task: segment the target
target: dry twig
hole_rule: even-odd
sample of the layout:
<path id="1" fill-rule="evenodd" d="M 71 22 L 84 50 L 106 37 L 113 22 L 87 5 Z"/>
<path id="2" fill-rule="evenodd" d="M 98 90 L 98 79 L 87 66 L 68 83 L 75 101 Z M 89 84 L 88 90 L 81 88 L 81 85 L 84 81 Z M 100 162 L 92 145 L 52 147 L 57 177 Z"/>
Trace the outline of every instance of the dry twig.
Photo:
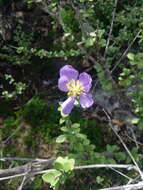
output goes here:
<path id="1" fill-rule="evenodd" d="M 0 171 L 0 181 L 7 180 L 7 179 L 11 179 L 19 177 L 25 176 L 25 178 L 23 178 L 23 181 L 26 179 L 27 175 L 32 176 L 40 174 L 47 173 L 53 170 L 50 169 L 46 170 L 45 169 L 45 168 L 50 166 L 53 162 L 55 159 L 56 158 L 53 158 L 42 161 L 34 162 L 30 164 L 30 166 L 29 168 L 29 164 L 25 164 L 25 165 L 9 169 L 1 170 Z M 131 165 L 115 164 L 94 164 L 92 165 L 76 166 L 74 169 L 76 170 L 81 169 L 79 170 L 84 169 L 101 168 L 110 168 L 108 169 L 114 168 L 130 170 L 133 169 L 133 170 L 137 170 L 136 166 L 129 164 Z M 21 183 L 23 184 L 23 182 Z"/>
<path id="2" fill-rule="evenodd" d="M 100 189 L 101 190 L 140 190 L 138 189 L 142 190 L 143 188 L 143 181 L 140 182 L 136 184 L 126 185 L 115 187 Z"/>
<path id="3" fill-rule="evenodd" d="M 118 0 L 115 0 L 113 14 L 112 15 L 112 19 L 110 29 L 108 36 L 108 37 L 105 49 L 104 56 L 103 57 L 105 58 L 107 53 L 110 41 L 111 36 L 113 29 L 113 27 L 115 16 L 117 6 Z"/>
<path id="4" fill-rule="evenodd" d="M 50 158 L 52 159 L 48 159 L 43 161 L 35 161 L 31 163 L 31 166 L 29 170 L 29 163 L 21 166 L 9 169 L 0 170 L 0 181 L 4 180 L 9 179 L 15 178 L 27 175 L 27 170 L 28 172 L 28 174 L 32 176 L 33 174 L 34 173 L 42 170 L 47 168 L 47 167 L 49 168 L 55 159 L 56 158 Z"/>
<path id="5" fill-rule="evenodd" d="M 112 122 L 110 117 L 108 113 L 103 109 L 104 112 L 109 120 L 109 122 L 110 126 L 115 134 L 119 139 L 121 143 L 125 149 L 128 154 L 135 165 L 139 173 L 142 180 L 143 180 L 143 173 L 140 169 L 136 161 L 132 155 L 128 148 L 120 136 L 116 131 L 112 125 Z"/>
<path id="6" fill-rule="evenodd" d="M 113 72 L 120 63 L 125 57 L 132 46 L 136 40 L 139 36 L 142 30 L 139 30 L 139 31 L 134 38 L 127 48 L 124 52 L 120 58 L 114 66 L 112 70 L 111 69 L 111 74 Z"/>

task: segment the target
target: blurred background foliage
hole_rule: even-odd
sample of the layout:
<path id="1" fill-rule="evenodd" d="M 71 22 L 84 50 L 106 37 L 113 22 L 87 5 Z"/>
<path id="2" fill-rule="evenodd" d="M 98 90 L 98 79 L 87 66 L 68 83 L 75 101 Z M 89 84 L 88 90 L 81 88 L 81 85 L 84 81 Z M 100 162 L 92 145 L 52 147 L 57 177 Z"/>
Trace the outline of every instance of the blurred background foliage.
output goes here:
<path id="1" fill-rule="evenodd" d="M 84 161 L 76 152 L 77 150 L 70 148 L 70 154 L 74 152 L 77 160 L 79 159 L 79 163 L 104 163 L 131 163 L 130 159 L 109 126 L 109 122 L 102 109 L 107 110 L 113 120 L 113 123 L 136 159 L 142 165 L 143 127 L 143 17 L 143 0 L 122 0 L 118 1 L 112 0 L 69 0 L 65 1 L 51 0 L 0 0 L 0 89 L 0 157 L 4 157 L 8 156 L 19 157 L 48 158 L 67 151 L 62 146 L 56 143 L 56 137 L 62 133 L 59 124 L 60 114 L 57 110 L 59 105 L 59 101 L 63 101 L 66 95 L 58 91 L 57 84 L 59 70 L 63 65 L 68 64 L 73 65 L 76 69 L 90 73 L 93 79 L 93 87 L 92 91 L 95 101 L 94 106 L 88 110 L 83 110 L 79 108 L 75 108 L 71 115 L 72 122 L 81 125 L 77 133 L 85 135 L 81 142 L 81 150 L 85 142 L 88 142 L 81 152 L 82 153 L 88 149 L 89 153 Z M 118 184 L 115 176 L 116 174 L 103 169 L 99 170 L 78 171 L 73 178 L 68 180 L 62 187 L 64 189 L 98 189 Z M 49 185 L 42 182 L 41 176 L 37 176 L 33 181 L 29 181 L 23 189 L 30 190 L 49 190 Z M 1 182 L 0 190 L 15 190 L 22 179 L 20 179 Z M 5 162 L 0 162 L 1 169 L 20 165 L 19 161 Z M 129 128 L 132 128 L 138 142 L 137 148 L 134 139 Z M 127 174 L 133 178 L 136 174 L 128 170 Z M 121 178 L 120 184 L 126 183 L 125 178 Z"/>

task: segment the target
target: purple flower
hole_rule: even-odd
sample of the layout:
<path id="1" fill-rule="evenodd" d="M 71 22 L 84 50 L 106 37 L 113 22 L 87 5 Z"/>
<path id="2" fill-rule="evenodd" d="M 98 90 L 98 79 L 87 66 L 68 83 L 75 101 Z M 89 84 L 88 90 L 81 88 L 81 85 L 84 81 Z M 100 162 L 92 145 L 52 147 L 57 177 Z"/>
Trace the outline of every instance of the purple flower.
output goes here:
<path id="1" fill-rule="evenodd" d="M 83 108 L 90 108 L 88 107 L 92 106 L 93 102 L 92 94 L 90 93 L 89 92 L 91 87 L 92 79 L 90 75 L 84 72 L 80 74 L 79 73 L 78 71 L 74 69 L 71 65 L 66 65 L 60 69 L 60 77 L 58 81 L 58 87 L 60 90 L 68 93 L 68 97 L 66 101 L 61 105 L 62 109 L 63 110 L 61 110 L 63 114 L 68 115 L 71 111 L 73 109 L 74 105 L 76 99 L 79 100 L 80 104 Z"/>

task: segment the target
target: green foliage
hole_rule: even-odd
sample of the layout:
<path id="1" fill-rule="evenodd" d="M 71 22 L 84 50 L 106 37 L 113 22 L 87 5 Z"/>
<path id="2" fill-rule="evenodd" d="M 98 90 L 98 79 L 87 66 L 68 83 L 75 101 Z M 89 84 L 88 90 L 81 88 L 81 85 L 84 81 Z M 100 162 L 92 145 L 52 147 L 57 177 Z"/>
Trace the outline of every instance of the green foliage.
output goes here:
<path id="1" fill-rule="evenodd" d="M 0 53 L 0 57 L 2 60 L 6 60 L 11 63 L 20 65 L 23 64 L 29 64 L 31 63 L 31 59 L 32 55 L 30 51 L 32 44 L 33 38 L 33 34 L 31 33 L 24 32 L 22 27 L 19 24 L 14 31 L 14 35 L 13 40 L 14 44 L 10 45 L 10 47 L 5 47 L 4 45 L 3 49 L 4 53 Z"/>
<path id="2" fill-rule="evenodd" d="M 99 184 L 101 184 L 104 180 L 105 179 L 99 176 L 96 177 L 96 182 Z"/>
<path id="3" fill-rule="evenodd" d="M 69 143 L 68 150 L 70 158 L 71 157 L 75 159 L 77 164 L 78 163 L 86 162 L 88 163 L 94 160 L 94 155 L 93 155 L 95 147 L 94 145 L 90 144 L 90 142 L 86 135 L 82 134 L 80 130 L 80 125 L 81 124 L 77 123 L 72 124 L 68 118 L 65 118 L 65 126 L 61 127 L 61 131 L 63 132 L 63 135 L 60 135 L 56 140 L 57 143 L 62 143 L 64 142 Z M 88 160 L 86 160 L 86 158 L 88 155 Z M 76 143 L 76 147 L 75 145 Z"/>
<path id="4" fill-rule="evenodd" d="M 131 158 L 130 158 L 126 152 L 122 151 L 120 147 L 116 145 L 111 145 L 107 144 L 106 148 L 104 148 L 104 152 L 97 152 L 96 149 L 95 143 L 94 145 L 90 143 L 90 141 L 86 135 L 82 133 L 81 132 L 79 123 L 72 123 L 70 119 L 67 117 L 62 117 L 60 120 L 62 134 L 56 139 L 56 142 L 61 144 L 61 147 L 59 151 L 64 155 L 65 155 L 65 149 L 63 149 L 66 144 L 66 149 L 67 155 L 73 159 L 68 159 L 66 156 L 64 159 L 61 157 L 57 158 L 57 159 L 54 165 L 54 170 L 51 171 L 43 176 L 43 180 L 51 184 L 51 185 L 54 189 L 58 189 L 59 188 L 60 180 L 62 179 L 61 184 L 66 182 L 65 181 L 70 177 L 65 175 L 63 176 L 68 178 L 62 178 L 63 173 L 61 172 L 65 172 L 72 171 L 74 167 L 74 163 L 76 163 L 76 165 L 83 164 L 81 165 L 88 164 L 93 164 L 91 163 L 98 164 L 108 164 L 127 163 L 127 164 L 132 162 Z M 141 157 L 139 153 L 138 155 L 138 149 L 134 148 L 131 151 L 131 153 L 137 161 L 141 161 Z M 98 175 L 96 177 L 96 181 L 98 185 L 102 187 L 103 186 L 102 182 L 105 180 L 102 176 Z M 104 182 L 107 183 L 109 182 Z"/>
<path id="5" fill-rule="evenodd" d="M 109 144 L 102 150 L 103 152 L 102 152 L 97 152 L 96 143 L 92 144 L 91 143 L 87 136 L 88 135 L 83 134 L 80 129 L 80 125 L 81 124 L 77 123 L 72 124 L 71 121 L 67 118 L 62 118 L 61 117 L 60 122 L 62 125 L 65 124 L 64 126 L 61 127 L 61 132 L 62 130 L 63 134 L 59 136 L 56 140 L 57 143 L 67 143 L 68 145 L 67 151 L 69 156 L 75 159 L 76 163 L 80 164 L 83 163 L 83 164 L 92 163 L 104 164 L 105 163 L 110 164 L 114 164 L 119 163 L 123 161 L 127 162 L 127 163 L 131 162 L 130 158 L 129 157 L 125 152 L 121 151 L 120 147 L 116 145 L 109 145 Z M 111 154 L 112 156 L 107 157 L 104 155 L 103 151 L 110 155 Z M 138 160 L 140 156 L 137 154 Z M 101 147 L 100 146 L 100 151 L 101 151 Z M 76 143 L 76 147 L 75 145 Z"/>
<path id="6" fill-rule="evenodd" d="M 19 24 L 14 32 L 15 32 L 14 39 L 14 41 L 18 43 L 17 44 L 19 48 L 22 47 L 26 49 L 28 47 L 30 47 L 33 39 L 33 34 L 29 33 L 31 34 L 27 33 L 25 33 L 20 25 Z"/>
<path id="7" fill-rule="evenodd" d="M 58 157 L 54 163 L 54 167 L 55 169 L 60 171 L 63 172 L 68 172 L 73 170 L 74 169 L 75 161 L 74 159 L 69 159 L 68 157 L 62 158 L 63 157 Z"/>
<path id="8" fill-rule="evenodd" d="M 71 8 L 70 6 L 67 6 L 62 8 L 61 7 L 60 12 L 61 18 L 63 22 L 64 26 L 64 29 L 66 33 L 71 33 L 78 32 L 79 28 L 78 26 L 78 22 L 75 18 L 75 13 Z"/>
<path id="9" fill-rule="evenodd" d="M 76 48 L 75 44 L 74 46 L 69 44 L 70 45 L 69 47 L 65 49 L 64 41 L 63 44 L 63 48 L 61 48 L 61 43 L 59 47 L 59 43 L 54 46 L 51 50 L 47 50 L 42 48 L 37 48 L 31 43 L 34 41 L 34 37 L 33 33 L 29 34 L 29 33 L 24 32 L 20 26 L 18 26 L 15 31 L 14 40 L 17 44 L 17 47 L 14 47 L 14 49 L 12 49 L 17 51 L 15 52 L 21 56 L 17 56 L 13 55 L 12 57 L 8 55 L 2 54 L 0 54 L 0 58 L 5 59 L 16 64 L 30 64 L 32 63 L 31 60 L 33 56 L 38 57 L 41 59 L 46 58 L 52 58 L 61 57 L 67 60 L 67 58 L 72 57 L 76 57 L 80 55 L 82 53 Z M 69 37 L 67 33 L 65 38 Z M 73 40 L 69 38 L 70 41 L 74 41 Z"/>
<path id="10" fill-rule="evenodd" d="M 59 114 L 56 110 L 56 107 L 52 106 L 47 106 L 47 103 L 43 101 L 39 98 L 41 97 L 33 97 L 32 99 L 27 102 L 27 103 L 23 108 L 23 109 L 18 112 L 18 115 L 22 115 L 23 118 L 33 126 L 33 133 L 41 133 L 43 137 L 49 141 L 49 139 L 58 135 L 59 131 L 58 126 Z"/>
<path id="11" fill-rule="evenodd" d="M 52 186 L 54 190 L 55 188 L 55 190 L 58 189 L 58 184 L 60 176 L 61 178 L 62 173 L 61 172 L 57 170 L 54 170 L 48 173 L 43 175 L 42 177 L 44 181 L 51 184 L 51 188 Z"/>
<path id="12" fill-rule="evenodd" d="M 139 126 L 142 130 L 143 126 L 143 111 L 142 107 L 143 93 L 143 78 L 142 74 L 143 64 L 143 53 L 128 53 L 127 58 L 128 56 L 129 62 L 129 63 L 128 67 L 123 68 L 123 72 L 121 73 L 119 78 L 120 84 L 121 85 L 124 87 L 130 89 L 128 90 L 128 94 L 131 98 L 133 103 L 134 103 L 135 109 L 136 114 L 138 114 L 139 118 L 137 118 L 133 119 L 132 123 L 137 124 L 139 124 Z"/>
<path id="13" fill-rule="evenodd" d="M 19 96 L 17 95 L 21 95 L 24 91 L 26 88 L 27 87 L 25 83 L 20 82 L 16 82 L 14 78 L 13 79 L 12 75 L 5 74 L 5 81 L 6 79 L 9 83 L 11 85 L 15 88 L 14 89 L 12 92 L 8 92 L 10 91 L 4 89 L 3 85 L 1 85 L 2 90 L 3 89 L 2 93 L 2 97 L 8 100 L 9 99 L 15 99 Z"/>
<path id="14" fill-rule="evenodd" d="M 32 52 L 30 53 L 36 56 L 40 57 L 40 59 L 44 58 L 45 57 L 50 58 L 63 57 L 66 61 L 68 57 L 72 57 L 80 55 L 80 51 L 79 50 L 69 49 L 71 50 L 66 50 L 52 51 L 48 51 L 43 49 L 37 50 L 39 49 L 33 49 L 33 47 L 30 51 Z"/>
<path id="15" fill-rule="evenodd" d="M 74 168 L 75 160 L 73 159 L 69 159 L 68 157 L 62 158 L 64 157 L 58 157 L 54 163 L 54 168 L 56 168 L 51 171 L 43 175 L 42 177 L 45 182 L 50 183 L 51 186 L 54 190 L 58 190 L 58 188 L 60 184 L 64 184 L 65 181 L 68 176 L 69 178 L 69 175 Z"/>
<path id="16" fill-rule="evenodd" d="M 32 44 L 33 39 L 33 35 L 31 32 L 30 34 L 23 31 L 20 25 L 16 28 L 14 38 L 14 40 L 17 44 L 16 51 L 18 54 L 22 55 L 19 61 L 18 58 L 20 57 L 17 57 L 17 60 L 14 61 L 19 62 L 22 64 L 29 64 L 31 63 L 30 60 L 32 56 L 32 55 L 30 51 Z"/>
<path id="17" fill-rule="evenodd" d="M 12 26 L 17 28 L 13 32 L 12 39 L 8 41 L 2 40 L 1 47 L 0 57 L 2 64 L 6 62 L 8 65 L 3 71 L 3 66 L 0 67 L 0 76 L 5 76 L 6 82 L 7 80 L 14 90 L 10 91 L 4 89 L 2 93 L 3 100 L 7 99 L 6 103 L 1 102 L 1 115 L 4 116 L 4 123 L 0 130 L 2 142 L 10 136 L 10 140 L 3 153 L 5 155 L 22 155 L 25 157 L 31 155 L 36 157 L 41 150 L 38 146 L 42 140 L 44 145 L 51 144 L 54 142 L 56 137 L 57 146 L 53 151 L 60 155 L 69 157 L 59 157 L 56 161 L 53 172 L 44 175 L 43 178 L 46 182 L 50 183 L 52 187 L 57 188 L 71 176 L 71 172 L 74 166 L 74 158 L 76 164 L 106 164 L 131 163 L 131 160 L 125 151 L 106 134 L 107 130 L 105 122 L 101 123 L 92 119 L 84 119 L 80 116 L 81 112 L 75 112 L 71 114 L 71 118 L 72 122 L 65 117 L 60 120 L 61 129 L 62 133 L 60 135 L 59 119 L 60 115 L 57 111 L 57 106 L 53 105 L 49 105 L 39 97 L 39 92 L 45 93 L 45 99 L 48 99 L 51 94 L 51 90 L 57 82 L 57 78 L 50 78 L 51 68 L 57 71 L 65 59 L 68 64 L 75 64 L 79 68 L 86 59 L 90 65 L 86 66 L 94 77 L 93 82 L 99 82 L 99 86 L 110 95 L 115 95 L 111 76 L 121 88 L 121 91 L 131 99 L 135 110 L 135 116 L 132 121 L 133 126 L 138 126 L 143 130 L 143 110 L 142 106 L 143 98 L 143 52 L 143 21 L 143 16 L 142 0 L 132 0 L 118 1 L 116 12 L 108 49 L 104 58 L 104 56 L 112 20 L 113 11 L 115 7 L 114 0 L 95 0 L 83 0 L 63 1 L 53 0 L 49 1 L 41 0 L 24 0 L 30 9 L 26 9 L 25 3 L 22 11 L 19 4 L 15 6 L 15 2 L 0 0 L 0 6 L 5 6 L 3 10 L 3 14 L 7 14 L 7 7 L 12 7 Z M 87 179 L 82 183 L 85 184 L 91 173 L 94 179 L 92 179 L 96 184 L 94 189 L 98 189 L 119 183 L 110 179 L 116 178 L 105 171 L 105 174 L 98 170 L 97 172 L 85 172 Z M 21 82 L 9 75 L 4 75 L 10 70 L 16 72 L 17 67 L 22 70 L 24 81 L 28 81 L 29 84 Z M 31 77 L 38 65 L 38 84 L 34 83 L 36 89 L 33 93 L 29 88 L 27 94 L 22 92 L 35 80 Z M 137 161 L 141 161 L 140 150 L 135 148 L 134 145 L 128 143 L 132 154 Z M 2 15 L 0 26 L 0 36 L 4 37 L 3 17 L 6 17 L 6 23 L 11 26 L 6 15 Z M 49 87 L 45 90 L 41 85 L 43 80 L 54 81 L 53 87 Z M 33 187 L 28 188 L 33 190 L 43 188 L 41 180 L 36 179 L 38 185 Z M 121 60 L 120 64 L 116 64 L 126 50 L 127 48 L 129 52 L 126 58 Z M 17 9 L 21 11 L 24 16 L 22 22 L 18 20 L 17 13 Z M 23 93 L 24 100 L 12 102 L 9 100 L 16 100 Z M 19 131 L 16 130 L 21 122 L 25 122 L 23 128 Z M 77 180 L 82 177 L 83 172 L 79 172 Z M 70 185 L 65 187 L 69 189 L 76 188 Z M 134 42 L 135 35 L 140 31 L 139 35 Z M 79 189 L 90 189 L 87 183 L 87 187 L 82 187 Z M 47 67 L 46 77 L 42 74 Z M 81 70 L 87 70 L 85 65 Z M 48 33 L 44 36 L 45 29 Z M 127 172 L 132 177 L 134 174 Z M 111 72 L 115 65 L 116 69 Z M 24 151 L 27 146 L 28 152 Z M 56 96 L 59 100 L 59 93 Z M 8 189 L 13 190 L 13 186 Z M 94 60 L 89 59 L 92 56 Z M 82 184 L 80 179 L 78 183 Z M 55 97 L 55 93 L 51 96 Z M 121 183 L 125 181 L 121 180 Z M 25 104 L 28 99 L 29 101 Z M 40 90 L 38 88 L 39 84 Z"/>
<path id="18" fill-rule="evenodd" d="M 0 138 L 1 138 L 7 142 L 7 139 L 13 139 L 9 145 L 5 147 L 5 154 L 12 154 L 12 155 L 17 153 L 17 157 L 18 155 L 22 155 L 26 152 L 27 146 L 28 148 L 29 146 L 34 157 L 37 152 L 36 149 L 41 146 L 42 150 L 39 149 L 39 154 L 41 154 L 40 152 L 44 151 L 44 154 L 51 154 L 53 150 L 48 150 L 50 151 L 46 153 L 48 147 L 53 145 L 54 147 L 54 137 L 56 137 L 59 133 L 58 123 L 59 119 L 59 114 L 53 106 L 47 106 L 47 103 L 42 100 L 42 99 L 38 97 L 35 97 L 30 101 L 18 111 L 13 111 L 9 117 L 7 116 L 1 129 L 1 133 Z M 18 149 L 21 147 L 20 151 Z M 46 146 L 48 142 L 48 146 Z"/>

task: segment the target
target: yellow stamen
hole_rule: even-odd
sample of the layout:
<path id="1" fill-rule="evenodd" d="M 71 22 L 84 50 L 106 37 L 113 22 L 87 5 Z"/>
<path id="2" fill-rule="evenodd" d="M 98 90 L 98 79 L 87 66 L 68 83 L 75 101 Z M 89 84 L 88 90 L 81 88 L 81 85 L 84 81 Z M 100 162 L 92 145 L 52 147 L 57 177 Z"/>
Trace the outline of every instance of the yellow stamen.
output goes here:
<path id="1" fill-rule="evenodd" d="M 67 84 L 67 87 L 69 91 L 68 94 L 70 96 L 77 96 L 83 92 L 84 87 L 82 83 L 78 80 L 75 80 L 74 79 L 70 80 Z"/>

